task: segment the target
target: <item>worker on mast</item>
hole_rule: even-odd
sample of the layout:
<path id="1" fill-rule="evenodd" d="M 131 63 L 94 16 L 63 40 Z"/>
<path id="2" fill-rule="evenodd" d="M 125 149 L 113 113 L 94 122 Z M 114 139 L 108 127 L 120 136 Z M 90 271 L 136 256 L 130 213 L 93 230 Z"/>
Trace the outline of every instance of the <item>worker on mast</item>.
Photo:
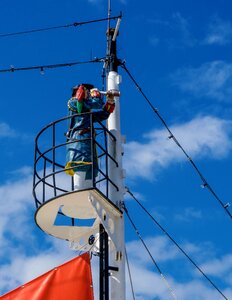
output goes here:
<path id="1" fill-rule="evenodd" d="M 93 122 L 106 120 L 114 110 L 115 106 L 114 93 L 108 92 L 106 94 L 107 100 L 105 104 L 100 91 L 91 84 L 81 84 L 73 87 L 71 100 L 68 100 L 68 114 L 73 117 L 68 119 L 69 123 L 67 135 L 66 158 L 66 164 L 65 168 L 68 175 L 74 176 L 74 189 L 76 190 L 88 188 L 93 186 L 92 169 L 94 167 L 94 177 L 96 177 L 98 173 L 97 164 L 97 157 L 96 149 L 94 149 L 94 161 L 92 164 L 91 125 L 91 117 L 90 113 L 93 109 Z"/>

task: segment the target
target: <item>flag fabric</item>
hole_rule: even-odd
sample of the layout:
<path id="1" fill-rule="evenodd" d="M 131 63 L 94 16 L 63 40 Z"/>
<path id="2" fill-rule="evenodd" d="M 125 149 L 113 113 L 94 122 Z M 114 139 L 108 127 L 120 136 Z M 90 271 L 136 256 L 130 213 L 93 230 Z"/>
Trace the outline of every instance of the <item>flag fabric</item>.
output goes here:
<path id="1" fill-rule="evenodd" d="M 92 279 L 90 263 L 90 257 L 88 253 L 82 255 L 67 262 L 62 265 L 55 268 L 27 283 L 4 295 L 0 297 L 1 300 L 94 300 L 93 292 Z"/>

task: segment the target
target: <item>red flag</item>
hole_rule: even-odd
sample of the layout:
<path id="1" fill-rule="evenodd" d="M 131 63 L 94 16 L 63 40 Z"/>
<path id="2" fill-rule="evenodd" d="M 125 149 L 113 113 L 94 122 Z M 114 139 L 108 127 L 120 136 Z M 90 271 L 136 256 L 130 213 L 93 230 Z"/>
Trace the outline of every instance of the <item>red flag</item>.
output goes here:
<path id="1" fill-rule="evenodd" d="M 46 273 L 31 281 L 0 297 L 0 299 L 5 300 L 74 300 L 93 300 L 93 292 L 91 271 L 90 262 L 90 257 L 88 253 L 84 254 L 70 261 Z"/>

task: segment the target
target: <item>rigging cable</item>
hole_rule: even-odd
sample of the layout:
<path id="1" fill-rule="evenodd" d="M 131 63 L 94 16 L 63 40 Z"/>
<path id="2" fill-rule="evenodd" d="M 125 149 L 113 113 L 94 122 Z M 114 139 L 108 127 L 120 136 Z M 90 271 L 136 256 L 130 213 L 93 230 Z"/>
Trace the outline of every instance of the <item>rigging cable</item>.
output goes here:
<path id="1" fill-rule="evenodd" d="M 127 266 L 128 272 L 130 283 L 132 294 L 133 300 L 135 300 L 135 296 L 133 284 L 132 279 L 130 268 L 129 261 L 126 249 L 125 247 L 125 257 Z"/>
<path id="2" fill-rule="evenodd" d="M 53 26 L 44 28 L 35 29 L 24 31 L 15 32 L 9 33 L 0 34 L 0 38 L 2 37 L 6 37 L 20 35 L 34 33 L 38 32 L 47 31 L 51 30 L 64 28 L 75 27 L 88 24 L 105 21 L 114 20 L 122 17 L 121 14 L 119 16 L 115 16 L 106 18 L 92 20 L 80 22 L 75 22 L 71 24 L 61 25 L 57 26 Z"/>
<path id="3" fill-rule="evenodd" d="M 137 228 L 131 218 L 128 212 L 128 210 L 124 205 L 124 210 L 127 216 L 135 231 L 139 238 L 146 250 L 155 266 L 161 277 L 165 283 L 173 298 L 173 299 L 177 300 L 177 296 L 175 294 L 173 290 L 169 284 L 166 278 L 162 272 L 160 268 L 155 260 L 152 255 L 146 244 L 140 234 Z"/>
<path id="4" fill-rule="evenodd" d="M 224 204 L 220 199 L 213 189 L 209 184 L 206 179 L 201 172 L 192 159 L 188 154 L 181 144 L 179 142 L 169 127 L 166 122 L 158 111 L 158 109 L 153 106 L 153 105 L 136 81 L 125 65 L 125 62 L 121 62 L 121 67 L 123 68 L 134 83 L 137 88 L 142 95 L 145 99 L 153 111 L 158 117 L 170 135 L 169 134 L 169 139 L 172 139 L 176 144 L 182 151 L 199 176 L 201 178 L 202 182 L 201 186 L 204 188 L 208 188 L 208 189 L 216 199 L 226 212 L 232 220 L 232 215 L 228 209 L 230 205 L 229 203 Z"/>
<path id="5" fill-rule="evenodd" d="M 212 281 L 202 270 L 191 258 L 175 240 L 170 235 L 160 224 L 148 211 L 139 201 L 127 187 L 127 192 L 148 215 L 154 222 L 162 231 L 175 245 L 188 259 L 197 269 L 208 281 L 221 295 L 224 299 L 228 300 L 228 299 L 221 291 Z"/>
<path id="6" fill-rule="evenodd" d="M 94 59 L 86 61 L 84 61 L 65 63 L 55 64 L 45 65 L 26 67 L 14 68 L 16 67 L 12 66 L 8 69 L 0 69 L 0 73 L 9 72 L 21 71 L 34 70 L 38 69 L 39 70 L 43 73 L 44 69 L 51 69 L 63 67 L 69 67 L 77 65 L 93 63 L 101 62 L 104 61 L 104 58 L 94 58 Z"/>

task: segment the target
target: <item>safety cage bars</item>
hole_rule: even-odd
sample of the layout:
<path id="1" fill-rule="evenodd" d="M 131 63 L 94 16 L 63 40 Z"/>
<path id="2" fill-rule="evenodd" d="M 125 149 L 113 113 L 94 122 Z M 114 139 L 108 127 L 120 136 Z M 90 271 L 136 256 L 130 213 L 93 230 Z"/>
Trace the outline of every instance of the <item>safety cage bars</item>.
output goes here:
<path id="1" fill-rule="evenodd" d="M 97 153 L 98 164 L 91 163 L 92 180 L 92 185 L 87 189 L 95 189 L 109 199 L 109 186 L 114 187 L 117 191 L 118 189 L 117 185 L 109 178 L 109 162 L 113 163 L 118 168 L 118 164 L 108 151 L 108 145 L 110 138 L 114 145 L 113 149 L 115 149 L 116 139 L 103 123 L 94 116 L 94 112 L 81 114 L 89 117 L 90 125 L 90 134 L 88 138 L 79 140 L 68 141 L 66 136 L 67 128 L 67 122 L 80 115 L 78 114 L 62 118 L 51 123 L 41 130 L 36 137 L 35 142 L 34 174 L 33 181 L 33 194 L 35 201 L 36 208 L 39 208 L 41 205 L 50 200 L 68 193 L 77 192 L 74 189 L 74 181 L 72 176 L 65 174 L 65 171 L 73 169 L 75 167 L 65 168 L 66 148 L 68 144 L 88 142 L 91 142 L 91 162 L 94 162 Z M 93 175 L 98 173 L 97 178 Z M 82 128 L 78 128 L 80 131 Z"/>

